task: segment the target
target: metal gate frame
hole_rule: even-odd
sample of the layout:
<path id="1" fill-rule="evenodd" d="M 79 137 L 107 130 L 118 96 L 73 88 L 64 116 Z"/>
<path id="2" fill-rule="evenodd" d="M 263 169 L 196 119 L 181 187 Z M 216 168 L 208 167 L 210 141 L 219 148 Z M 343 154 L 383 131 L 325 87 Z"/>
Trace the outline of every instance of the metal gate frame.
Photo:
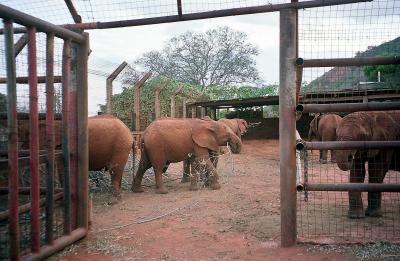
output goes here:
<path id="1" fill-rule="evenodd" d="M 13 23 L 17 23 L 25 27 L 28 33 L 28 72 L 30 115 L 30 160 L 31 184 L 30 190 L 31 200 L 30 204 L 31 222 L 31 253 L 22 257 L 26 260 L 35 260 L 42 259 L 60 250 L 66 246 L 86 236 L 88 229 L 88 142 L 87 119 L 88 112 L 87 73 L 87 62 L 89 51 L 89 35 L 85 33 L 80 34 L 42 20 L 0 4 L 0 15 L 3 19 L 4 27 L 5 51 L 7 74 L 7 115 L 8 137 L 9 209 L 9 235 L 11 260 L 20 260 L 19 233 L 19 216 L 20 208 L 18 204 L 19 191 L 18 176 L 19 157 L 18 152 L 18 140 L 16 94 L 17 83 Z M 53 235 L 54 177 L 56 157 L 54 147 L 54 115 L 53 110 L 54 82 L 55 78 L 53 69 L 54 57 L 54 41 L 55 37 L 63 39 L 62 84 L 63 98 L 62 121 L 63 130 L 62 153 L 64 162 L 63 195 L 64 221 L 64 235 L 55 240 Z M 46 138 L 47 142 L 46 161 L 48 166 L 46 180 L 46 202 L 45 207 L 46 219 L 46 245 L 40 246 L 40 224 L 39 143 L 38 85 L 36 46 L 36 36 L 37 30 L 47 34 L 46 51 Z"/>

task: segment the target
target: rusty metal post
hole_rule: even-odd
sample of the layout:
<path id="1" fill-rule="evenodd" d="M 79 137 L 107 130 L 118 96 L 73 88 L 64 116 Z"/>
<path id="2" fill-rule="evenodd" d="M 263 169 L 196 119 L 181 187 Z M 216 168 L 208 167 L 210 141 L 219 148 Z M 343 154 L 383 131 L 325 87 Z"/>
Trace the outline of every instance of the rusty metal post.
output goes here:
<path id="1" fill-rule="evenodd" d="M 280 166 L 280 175 L 281 231 L 281 247 L 288 247 L 293 246 L 296 242 L 296 236 L 297 232 L 296 223 L 296 162 L 295 145 L 296 137 L 295 133 L 296 129 L 295 125 L 296 121 L 295 115 L 296 99 L 296 72 L 294 62 L 296 58 L 296 26 L 296 9 L 288 9 L 280 12 L 280 72 L 279 95 L 279 114 L 280 118 L 279 125 Z"/>
<path id="2" fill-rule="evenodd" d="M 46 244 L 52 244 L 54 240 L 53 233 L 53 223 L 54 217 L 53 213 L 54 203 L 54 183 L 55 163 L 54 142 L 55 144 L 54 131 L 54 34 L 48 34 L 46 41 L 46 79 L 47 77 L 46 86 L 46 128 L 47 162 L 46 189 L 47 187 L 45 212 L 46 214 Z"/>
<path id="3" fill-rule="evenodd" d="M 4 20 L 4 32 L 5 50 L 7 77 L 7 114 L 8 136 L 8 159 L 9 191 L 9 211 L 10 215 L 9 230 L 10 258 L 12 260 L 19 260 L 19 233 L 18 196 L 19 189 L 18 188 L 18 141 L 17 118 L 17 108 L 16 104 L 17 100 L 16 93 L 16 70 L 13 34 L 13 23 L 9 20 Z"/>
<path id="4" fill-rule="evenodd" d="M 89 33 L 83 33 L 86 41 L 78 47 L 78 61 L 77 90 L 78 97 L 77 100 L 77 108 L 78 116 L 77 120 L 78 134 L 78 178 L 77 182 L 78 188 L 77 194 L 78 200 L 78 209 L 77 226 L 80 228 L 85 228 L 86 231 L 88 227 L 88 202 L 89 198 L 88 187 L 89 187 L 88 180 L 88 171 L 89 167 L 88 158 L 88 67 L 89 43 Z"/>
<path id="5" fill-rule="evenodd" d="M 115 79 L 122 71 L 126 66 L 127 64 L 128 63 L 124 61 L 107 77 L 106 82 L 106 113 L 111 114 L 112 112 L 112 100 L 113 86 L 113 82 Z"/>
<path id="6" fill-rule="evenodd" d="M 140 131 L 140 89 L 148 78 L 153 74 L 151 72 L 147 72 L 140 80 L 135 83 L 134 88 L 134 117 L 135 131 Z"/>
<path id="7" fill-rule="evenodd" d="M 69 101 L 69 86 L 70 78 L 71 56 L 70 51 L 71 40 L 65 40 L 63 46 L 62 69 L 62 92 L 63 96 L 62 103 L 63 103 L 62 110 L 62 138 L 63 160 L 64 170 L 63 174 L 64 202 L 64 234 L 68 236 L 71 232 L 71 211 L 70 207 L 71 203 L 70 190 L 70 160 L 69 153 L 70 155 L 69 136 L 70 133 L 68 123 L 69 125 L 69 107 L 68 109 Z"/>
<path id="8" fill-rule="evenodd" d="M 161 112 L 160 95 L 161 91 L 170 83 L 170 80 L 168 79 L 164 81 L 160 84 L 160 85 L 155 91 L 155 118 L 157 119 L 161 117 Z"/>
<path id="9" fill-rule="evenodd" d="M 39 169 L 39 131 L 38 108 L 37 70 L 36 45 L 36 28 L 30 27 L 28 30 L 28 66 L 29 88 L 29 97 L 30 119 L 30 134 L 29 138 L 30 156 L 31 189 L 30 198 L 31 196 L 31 251 L 35 253 L 39 252 L 40 248 L 40 209 L 39 202 L 40 198 Z"/>
<path id="10" fill-rule="evenodd" d="M 15 44 L 15 57 L 17 57 L 20 52 L 21 52 L 28 42 L 28 36 L 27 34 L 23 34 L 18 40 Z"/>

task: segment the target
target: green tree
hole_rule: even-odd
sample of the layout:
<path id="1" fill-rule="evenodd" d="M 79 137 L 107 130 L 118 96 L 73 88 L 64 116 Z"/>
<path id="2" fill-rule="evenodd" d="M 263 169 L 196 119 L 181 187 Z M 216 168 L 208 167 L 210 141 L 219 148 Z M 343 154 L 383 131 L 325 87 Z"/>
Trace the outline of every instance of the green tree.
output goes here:
<path id="1" fill-rule="evenodd" d="M 137 65 L 163 76 L 183 82 L 201 86 L 201 91 L 210 86 L 223 86 L 244 83 L 258 83 L 260 80 L 259 73 L 256 67 L 255 57 L 259 54 L 259 49 L 247 41 L 247 36 L 245 33 L 233 30 L 228 27 L 221 27 L 209 30 L 204 33 L 197 33 L 189 31 L 176 37 L 171 38 L 161 51 L 153 51 L 146 53 L 141 57 L 135 61 Z"/>
<path id="2" fill-rule="evenodd" d="M 364 73 L 369 81 L 377 81 L 378 77 L 378 72 L 380 72 L 380 77 L 382 82 L 386 82 L 389 86 L 390 85 L 400 86 L 399 81 L 400 83 L 400 64 L 392 64 L 388 65 L 379 65 L 365 66 L 363 69 Z M 399 56 L 400 54 L 400 53 L 390 53 L 386 52 L 381 55 L 382 56 Z"/>

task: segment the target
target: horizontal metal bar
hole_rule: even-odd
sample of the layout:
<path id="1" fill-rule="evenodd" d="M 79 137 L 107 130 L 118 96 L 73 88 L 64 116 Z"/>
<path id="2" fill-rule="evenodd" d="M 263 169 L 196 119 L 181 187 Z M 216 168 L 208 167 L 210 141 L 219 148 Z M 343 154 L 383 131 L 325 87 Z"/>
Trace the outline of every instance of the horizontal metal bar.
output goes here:
<path id="1" fill-rule="evenodd" d="M 393 141 L 333 141 L 311 142 L 307 142 L 303 141 L 301 142 L 297 142 L 296 147 L 297 150 L 353 150 L 357 150 L 380 149 L 400 149 L 400 141 L 397 140 Z"/>
<path id="2" fill-rule="evenodd" d="M 304 68 L 315 67 L 327 67 L 350 66 L 355 66 L 378 65 L 400 64 L 400 56 L 394 56 L 390 57 L 364 57 L 346 58 L 324 59 L 309 59 L 309 60 L 301 58 L 297 58 L 295 62 L 296 65 Z"/>
<path id="3" fill-rule="evenodd" d="M 60 26 L 52 24 L 40 19 L 30 15 L 11 8 L 4 5 L 0 4 L 0 16 L 4 19 L 8 19 L 13 21 L 24 26 L 31 27 L 36 27 L 38 31 L 49 33 L 54 33 L 58 37 L 65 39 L 70 39 L 74 41 L 80 43 L 84 43 L 85 39 L 82 35 Z"/>
<path id="4" fill-rule="evenodd" d="M 347 103 L 325 104 L 300 104 L 296 106 L 296 111 L 305 113 L 316 112 L 352 112 L 363 111 L 386 110 L 400 110 L 400 102 L 368 102 L 366 103 Z"/>
<path id="5" fill-rule="evenodd" d="M 26 261 L 37 260 L 44 260 L 44 259 L 61 250 L 67 246 L 83 238 L 87 235 L 87 230 L 83 228 L 79 228 L 74 230 L 69 234 L 70 235 L 59 237 L 61 238 L 56 239 L 52 245 L 46 245 L 42 247 L 41 248 L 39 253 L 31 253 L 25 256 L 23 256 L 22 260 Z"/>
<path id="6" fill-rule="evenodd" d="M 18 207 L 18 214 L 29 212 L 31 208 L 31 204 L 29 203 L 19 206 Z M 7 220 L 9 217 L 9 210 L 5 210 L 5 211 L 0 212 L 0 221 Z M 62 198 L 63 196 L 63 192 L 59 192 L 59 193 L 54 194 L 54 201 L 56 201 Z M 39 205 L 42 206 L 45 204 L 45 198 L 43 198 L 39 200 Z"/>
<path id="7" fill-rule="evenodd" d="M 23 157 L 18 157 L 18 165 L 21 167 L 25 167 L 29 166 L 30 162 L 30 158 L 29 156 L 25 156 Z M 6 169 L 8 165 L 8 159 L 1 159 L 0 162 L 0 169 Z M 41 154 L 43 155 L 39 155 L 39 164 L 43 164 L 47 162 L 47 155 L 45 154 Z M 62 159 L 62 153 L 60 152 L 55 154 L 55 160 L 57 161 L 61 161 Z"/>
<path id="8" fill-rule="evenodd" d="M 302 191 L 301 189 L 308 191 L 345 191 L 368 192 L 400 192 L 400 184 L 392 184 L 370 183 L 348 183 L 330 184 L 324 183 L 326 184 L 313 184 L 305 183 L 301 186 L 297 186 L 298 191 Z"/>
<path id="9" fill-rule="evenodd" d="M 19 112 L 17 114 L 17 119 L 20 120 L 29 120 L 30 113 Z M 0 112 L 0 120 L 7 120 L 7 113 L 3 112 Z M 60 114 L 62 113 L 55 113 L 54 116 L 54 120 L 61 120 L 62 115 Z M 46 113 L 39 113 L 39 120 L 45 120 L 46 118 Z"/>
<path id="10" fill-rule="evenodd" d="M 148 18 L 105 22 L 83 23 L 61 25 L 69 29 L 79 29 L 83 30 L 92 29 L 104 29 L 125 27 L 156 24 L 186 21 L 204 19 L 251 14 L 261 13 L 276 12 L 288 9 L 300 9 L 320 7 L 336 5 L 350 4 L 364 2 L 370 2 L 373 0 L 315 0 L 311 1 L 307 1 L 287 3 L 277 4 L 270 4 L 258 6 L 227 9 L 203 12 L 159 17 Z M 23 33 L 27 31 L 22 28 L 16 28 L 14 33 Z"/>
<path id="11" fill-rule="evenodd" d="M 28 84 L 28 77 L 24 76 L 22 77 L 18 77 L 16 78 L 16 82 L 19 84 Z M 38 83 L 46 83 L 46 76 L 38 76 Z M 57 83 L 61 83 L 61 76 L 54 76 L 54 82 Z M 2 77 L 1 79 L 0 77 L 0 84 L 6 84 L 7 78 Z"/>

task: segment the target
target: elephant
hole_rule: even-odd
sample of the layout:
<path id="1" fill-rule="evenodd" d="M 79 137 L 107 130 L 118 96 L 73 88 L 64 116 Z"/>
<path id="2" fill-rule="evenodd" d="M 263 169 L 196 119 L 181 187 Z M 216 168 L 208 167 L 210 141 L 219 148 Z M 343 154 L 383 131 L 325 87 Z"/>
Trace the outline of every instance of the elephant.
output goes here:
<path id="1" fill-rule="evenodd" d="M 237 118 L 233 119 L 230 119 L 222 118 L 217 121 L 223 123 L 229 127 L 239 138 L 240 139 L 243 134 L 247 132 L 248 125 L 246 121 L 247 120 Z M 190 180 L 190 172 L 191 166 L 190 162 L 194 161 L 192 160 L 194 159 L 189 158 L 188 159 L 184 161 L 183 170 L 183 175 L 181 181 L 182 183 L 189 182 Z M 216 169 L 218 162 L 218 156 L 223 153 L 221 147 L 218 152 L 212 155 L 212 161 Z M 205 120 L 212 120 L 210 117 L 206 116 L 201 119 Z M 208 181 L 206 181 L 204 185 L 208 185 Z"/>
<path id="2" fill-rule="evenodd" d="M 105 169 L 109 170 L 111 175 L 112 195 L 115 199 L 119 200 L 121 198 L 120 193 L 121 183 L 123 172 L 131 150 L 134 155 L 135 151 L 133 139 L 130 129 L 119 119 L 111 115 L 103 114 L 104 115 L 93 116 L 88 118 L 89 148 L 89 170 L 100 170 Z"/>
<path id="3" fill-rule="evenodd" d="M 190 190 L 197 190 L 197 174 L 201 169 L 205 169 L 211 175 L 211 189 L 219 189 L 218 174 L 212 162 L 212 155 L 218 152 L 219 147 L 228 143 L 231 147 L 233 153 L 239 153 L 241 149 L 242 145 L 240 138 L 228 127 L 223 123 L 210 120 L 190 119 L 165 118 L 153 121 L 145 130 L 143 134 L 141 147 L 142 155 L 139 166 L 132 184 L 132 192 L 142 192 L 141 182 L 145 171 L 152 166 L 154 168 L 156 185 L 156 193 L 164 194 L 168 192 L 163 183 L 162 178 L 162 172 L 166 165 L 182 161 L 189 158 L 192 159 L 195 171 L 195 175 L 192 176 Z"/>
<path id="4" fill-rule="evenodd" d="M 336 131 L 338 141 L 383 141 L 400 140 L 400 110 L 395 111 L 380 111 L 358 112 L 352 113 L 344 117 Z M 369 183 L 382 183 L 388 170 L 400 171 L 400 148 L 395 149 L 375 150 L 344 150 L 337 154 L 337 164 L 340 169 L 344 171 L 350 170 L 350 183 L 363 183 L 366 175 L 365 163 L 368 162 L 368 171 Z M 364 214 L 361 192 L 349 191 L 349 209 L 348 214 L 349 218 L 362 218 L 366 216 L 375 217 L 382 216 L 381 205 L 381 192 L 368 192 L 368 206 Z"/>
<path id="5" fill-rule="evenodd" d="M 308 136 L 309 140 L 328 141 L 336 141 L 336 130 L 342 120 L 341 116 L 331 113 L 323 115 L 316 114 L 314 118 L 310 123 L 309 134 Z M 328 154 L 326 150 L 320 150 L 320 163 L 325 164 L 327 163 L 327 154 Z M 335 152 L 331 150 L 331 162 L 336 162 L 335 156 Z"/>

